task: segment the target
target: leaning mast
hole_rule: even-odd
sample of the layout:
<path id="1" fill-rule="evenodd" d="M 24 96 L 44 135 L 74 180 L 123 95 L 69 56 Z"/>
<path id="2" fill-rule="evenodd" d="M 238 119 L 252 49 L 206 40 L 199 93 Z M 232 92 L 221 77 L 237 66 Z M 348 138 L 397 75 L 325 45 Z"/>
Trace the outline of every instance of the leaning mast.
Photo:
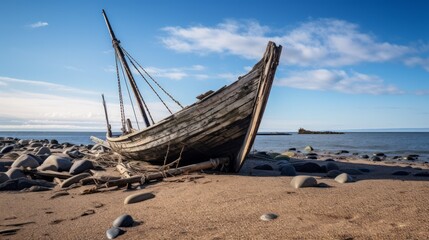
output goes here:
<path id="1" fill-rule="evenodd" d="M 120 60 L 125 70 L 128 79 L 135 97 L 136 101 L 138 104 L 144 120 L 147 127 L 151 126 L 150 125 L 144 106 L 142 99 L 142 96 L 139 90 L 126 60 L 123 52 L 121 47 L 120 46 L 120 42 L 116 37 L 111 27 L 110 23 L 104 10 L 102 10 L 102 13 L 109 31 L 110 35 L 112 39 L 112 43 L 115 50 L 116 54 Z"/>

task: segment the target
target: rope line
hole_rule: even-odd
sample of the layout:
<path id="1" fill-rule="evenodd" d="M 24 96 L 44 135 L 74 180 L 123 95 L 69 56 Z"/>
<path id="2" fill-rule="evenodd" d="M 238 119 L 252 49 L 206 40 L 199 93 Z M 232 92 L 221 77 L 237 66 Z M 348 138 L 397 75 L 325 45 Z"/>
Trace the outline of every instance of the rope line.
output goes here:
<path id="1" fill-rule="evenodd" d="M 122 131 L 124 132 L 126 131 L 125 122 L 125 117 L 124 108 L 122 92 L 121 88 L 120 77 L 118 67 L 118 59 L 116 53 L 115 55 L 116 71 L 117 75 L 118 85 L 119 96 L 120 106 L 121 122 L 122 126 Z"/>
<path id="2" fill-rule="evenodd" d="M 123 51 L 127 56 L 130 59 L 136 63 L 149 77 L 166 95 L 178 105 L 182 108 L 184 108 L 180 103 L 179 101 L 178 101 L 162 87 L 147 71 L 131 56 L 125 49 L 120 46 Z"/>

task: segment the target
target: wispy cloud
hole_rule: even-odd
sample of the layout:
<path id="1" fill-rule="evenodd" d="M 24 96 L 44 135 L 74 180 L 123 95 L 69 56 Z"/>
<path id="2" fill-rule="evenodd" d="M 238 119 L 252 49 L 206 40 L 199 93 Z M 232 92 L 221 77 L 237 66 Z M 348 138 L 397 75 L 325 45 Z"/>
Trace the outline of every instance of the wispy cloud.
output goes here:
<path id="1" fill-rule="evenodd" d="M 64 85 L 47 82 L 44 81 L 30 80 L 13 78 L 0 76 L 0 83 L 7 84 L 7 83 L 22 84 L 27 86 L 29 85 L 43 87 L 44 90 L 67 92 L 71 93 L 88 94 L 99 94 L 99 92 L 97 92 L 81 89 L 68 86 Z"/>
<path id="2" fill-rule="evenodd" d="M 321 19 L 304 23 L 291 30 L 280 34 L 274 34 L 269 27 L 260 25 L 257 21 L 238 22 L 234 21 L 227 21 L 212 27 L 203 26 L 183 27 L 168 27 L 162 28 L 167 35 L 161 39 L 166 47 L 181 52 L 192 52 L 200 54 L 215 53 L 223 53 L 236 55 L 250 59 L 260 59 L 267 42 L 271 40 L 279 44 L 285 45 L 282 63 L 303 66 L 325 66 L 334 67 L 351 65 L 362 62 L 383 62 L 401 57 L 408 53 L 413 52 L 413 49 L 407 46 L 381 41 L 372 35 L 361 31 L 358 25 L 346 21 L 334 19 Z"/>
<path id="3" fill-rule="evenodd" d="M 375 95 L 382 94 L 403 94 L 404 92 L 392 85 L 385 84 L 381 78 L 353 71 L 348 72 L 341 70 L 315 69 L 317 70 L 309 70 L 292 72 L 287 77 L 276 80 L 275 84 L 279 86 L 284 86 L 301 89 L 311 90 L 334 91 L 352 94 L 371 94 Z"/>
<path id="4" fill-rule="evenodd" d="M 38 22 L 30 24 L 29 26 L 32 28 L 36 28 L 45 27 L 49 25 L 48 22 L 46 22 L 38 21 Z"/>
<path id="5" fill-rule="evenodd" d="M 204 70 L 207 68 L 201 65 L 194 65 L 189 67 L 166 68 L 150 67 L 152 66 L 146 67 L 145 66 L 145 70 L 154 77 L 159 78 L 164 78 L 174 80 L 181 80 L 185 78 L 207 79 L 205 75 L 199 73 L 199 72 Z M 138 74 L 138 72 L 134 69 L 133 73 Z"/>
<path id="6" fill-rule="evenodd" d="M 404 63 L 409 66 L 419 66 L 423 68 L 427 71 L 429 72 L 429 58 L 415 57 L 411 57 L 404 60 Z"/>

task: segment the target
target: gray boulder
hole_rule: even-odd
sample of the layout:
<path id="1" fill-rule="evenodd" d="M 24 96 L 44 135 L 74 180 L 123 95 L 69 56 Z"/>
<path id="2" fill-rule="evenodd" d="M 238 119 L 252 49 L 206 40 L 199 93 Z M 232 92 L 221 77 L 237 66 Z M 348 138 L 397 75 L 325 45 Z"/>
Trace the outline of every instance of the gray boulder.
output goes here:
<path id="1" fill-rule="evenodd" d="M 71 167 L 69 171 L 69 173 L 74 175 L 77 174 L 84 172 L 90 169 L 94 169 L 94 165 L 93 165 L 92 161 L 88 160 L 75 160 L 75 161 Z"/>
<path id="2" fill-rule="evenodd" d="M 0 150 L 0 154 L 5 154 L 10 152 L 14 149 L 14 145 L 9 145 L 4 147 Z"/>
<path id="3" fill-rule="evenodd" d="M 36 155 L 50 155 L 51 153 L 50 149 L 47 147 L 43 147 L 45 146 L 41 147 L 36 151 Z"/>
<path id="4" fill-rule="evenodd" d="M 294 165 L 288 164 L 284 164 L 279 166 L 280 174 L 282 176 L 296 176 L 296 171 L 294 167 L 292 166 Z"/>
<path id="5" fill-rule="evenodd" d="M 125 214 L 120 216 L 113 221 L 113 226 L 116 227 L 129 227 L 133 226 L 134 222 L 133 218 L 129 215 L 127 214 Z"/>
<path id="6" fill-rule="evenodd" d="M 14 161 L 14 163 L 10 166 L 13 168 L 17 168 L 22 167 L 26 168 L 28 167 L 33 168 L 37 168 L 39 165 L 39 163 L 34 157 L 27 154 L 23 154 Z"/>
<path id="7" fill-rule="evenodd" d="M 326 172 L 323 168 L 316 163 L 311 162 L 308 162 L 304 163 L 293 163 L 293 167 L 294 166 L 296 171 L 298 172 L 315 173 L 321 173 Z"/>
<path id="8" fill-rule="evenodd" d="M 44 168 L 51 166 L 50 165 L 55 167 L 57 169 L 53 171 L 69 171 L 72 165 L 71 159 L 69 157 L 62 155 L 51 155 L 43 162 L 44 163 L 40 166 Z"/>
<path id="9" fill-rule="evenodd" d="M 26 176 L 22 171 L 21 169 L 17 168 L 10 168 L 6 173 L 7 176 L 11 179 L 26 178 Z"/>

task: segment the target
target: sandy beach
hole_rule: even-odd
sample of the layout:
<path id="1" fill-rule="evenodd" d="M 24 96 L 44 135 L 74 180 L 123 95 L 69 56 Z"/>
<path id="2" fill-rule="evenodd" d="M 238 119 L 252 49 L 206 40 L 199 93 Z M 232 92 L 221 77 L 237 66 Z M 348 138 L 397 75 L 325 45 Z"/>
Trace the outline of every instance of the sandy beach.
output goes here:
<path id="1" fill-rule="evenodd" d="M 0 192 L 0 230 L 17 229 L 10 235 L 3 233 L 1 239 L 107 239 L 106 232 L 118 216 L 129 213 L 135 221 L 134 226 L 123 228 L 126 232 L 116 239 L 429 239 L 428 202 L 429 192 L 428 177 L 413 176 L 413 174 L 427 171 L 429 164 L 419 163 L 370 162 L 355 156 L 343 156 L 324 154 L 319 154 L 319 160 L 303 160 L 298 156 L 288 161 L 295 162 L 314 162 L 321 166 L 325 165 L 328 157 L 333 158 L 340 169 L 367 169 L 364 174 L 354 176 L 357 181 L 348 183 L 338 183 L 334 179 L 326 177 L 326 173 L 297 173 L 297 175 L 307 175 L 315 177 L 318 183 L 324 183 L 324 187 L 293 188 L 290 183 L 294 176 L 280 176 L 277 165 L 278 160 L 248 159 L 239 174 L 233 174 L 208 171 L 168 178 L 130 190 L 123 188 L 82 195 L 83 191 L 93 186 L 84 186 L 67 189 L 68 194 L 52 198 L 58 192 L 65 192 L 57 187 L 50 191 L 34 192 L 4 191 Z M 124 198 L 138 192 L 154 193 L 155 197 L 145 201 L 124 205 Z M 260 216 L 267 213 L 274 213 L 279 217 L 271 221 L 261 221 Z M 255 170 L 253 167 L 265 164 L 272 166 L 274 170 Z M 409 176 L 396 176 L 391 174 L 399 170 L 408 171 Z M 106 172 L 121 176 L 110 167 Z"/>

